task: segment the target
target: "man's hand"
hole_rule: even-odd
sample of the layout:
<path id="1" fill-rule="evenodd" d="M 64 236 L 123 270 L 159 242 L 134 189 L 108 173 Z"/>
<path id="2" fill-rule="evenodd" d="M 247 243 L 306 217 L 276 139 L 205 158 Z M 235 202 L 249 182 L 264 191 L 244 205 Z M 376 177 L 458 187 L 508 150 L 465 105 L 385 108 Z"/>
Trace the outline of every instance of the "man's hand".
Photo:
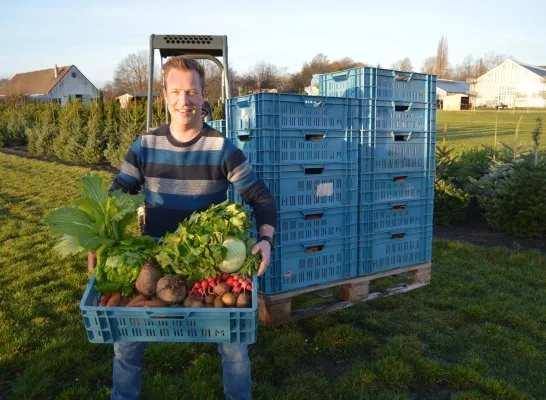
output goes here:
<path id="1" fill-rule="evenodd" d="M 89 252 L 88 255 L 88 270 L 92 272 L 94 269 L 95 268 L 97 259 L 95 253 L 93 252 Z"/>
<path id="2" fill-rule="evenodd" d="M 260 276 L 265 272 L 270 263 L 270 259 L 271 247 L 269 241 L 262 240 L 254 245 L 251 251 L 252 254 L 260 253 L 261 261 L 257 275 Z"/>

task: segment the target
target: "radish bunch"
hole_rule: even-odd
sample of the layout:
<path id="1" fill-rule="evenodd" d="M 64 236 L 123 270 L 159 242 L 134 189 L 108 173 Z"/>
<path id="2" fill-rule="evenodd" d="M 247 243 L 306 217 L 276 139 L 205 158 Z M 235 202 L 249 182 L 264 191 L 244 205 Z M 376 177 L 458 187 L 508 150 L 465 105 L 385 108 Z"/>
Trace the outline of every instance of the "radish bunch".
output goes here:
<path id="1" fill-rule="evenodd" d="M 223 274 L 218 274 L 214 277 L 210 276 L 202 280 L 195 282 L 191 291 L 190 290 L 190 295 L 197 295 L 206 296 L 215 293 L 215 289 L 219 284 L 224 283 L 228 285 L 233 293 L 238 293 L 242 291 L 252 291 L 252 278 L 242 278 L 237 274 L 231 275 L 225 271 Z"/>

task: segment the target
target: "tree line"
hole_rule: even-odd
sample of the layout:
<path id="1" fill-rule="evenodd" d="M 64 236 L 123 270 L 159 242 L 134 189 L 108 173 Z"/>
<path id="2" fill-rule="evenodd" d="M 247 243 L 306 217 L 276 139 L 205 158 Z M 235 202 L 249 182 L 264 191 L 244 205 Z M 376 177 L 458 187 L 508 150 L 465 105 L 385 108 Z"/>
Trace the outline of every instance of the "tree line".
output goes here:
<path id="1" fill-rule="evenodd" d="M 330 60 L 326 54 L 319 53 L 309 61 L 304 62 L 300 70 L 294 73 L 289 73 L 286 69 L 265 61 L 258 62 L 246 72 L 239 72 L 230 67 L 230 96 L 236 96 L 271 89 L 286 93 L 305 93 L 305 88 L 309 86 L 314 74 L 326 73 L 363 66 L 384 67 L 380 65 L 372 65 L 364 61 L 356 61 L 350 57 L 346 57 L 336 60 Z M 405 57 L 385 67 L 401 71 L 416 72 L 435 74 L 438 78 L 464 81 L 477 78 L 503 62 L 510 57 L 490 51 L 479 57 L 469 54 L 458 64 L 450 63 L 448 42 L 446 37 L 442 36 L 438 42 L 435 55 L 427 57 L 419 69 L 414 68 L 410 57 Z M 105 98 L 111 98 L 127 92 L 148 92 L 148 68 L 149 58 L 146 49 L 139 52 L 130 54 L 120 61 L 115 70 L 113 80 L 106 83 L 104 88 Z M 200 60 L 205 70 L 206 81 L 209 98 L 215 100 L 221 98 L 221 70 L 210 60 Z M 161 88 L 161 82 L 160 65 L 155 65 L 154 92 L 160 94 Z"/>

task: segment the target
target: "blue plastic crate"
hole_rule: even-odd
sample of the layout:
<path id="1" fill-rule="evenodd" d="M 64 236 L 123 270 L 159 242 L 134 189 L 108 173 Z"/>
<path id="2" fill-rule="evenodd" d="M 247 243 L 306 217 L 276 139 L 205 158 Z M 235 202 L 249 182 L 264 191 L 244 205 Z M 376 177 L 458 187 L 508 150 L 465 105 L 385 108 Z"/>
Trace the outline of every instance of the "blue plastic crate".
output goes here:
<path id="1" fill-rule="evenodd" d="M 366 67 L 361 67 L 319 75 L 319 92 L 321 96 L 328 96 L 365 99 L 430 103 L 435 104 L 436 100 L 436 77 L 432 75 Z"/>
<path id="2" fill-rule="evenodd" d="M 269 164 L 336 163 L 355 163 L 358 159 L 358 144 L 360 136 L 360 131 L 321 131 L 311 132 L 300 130 L 283 130 L 262 129 L 258 130 L 238 131 L 230 133 L 231 139 L 237 147 L 241 149 L 252 165 Z"/>
<path id="3" fill-rule="evenodd" d="M 349 236 L 356 236 L 358 233 L 358 206 L 355 205 L 337 208 L 319 208 L 313 209 L 311 208 L 299 211 L 285 212 L 278 213 L 277 224 L 277 228 L 275 234 L 275 244 L 278 246 L 291 245 L 298 243 L 304 243 L 310 241 L 321 240 L 340 239 Z M 244 205 L 250 212 L 252 225 L 249 231 L 249 236 L 256 238 L 258 230 L 256 224 L 254 212 L 250 206 Z"/>
<path id="4" fill-rule="evenodd" d="M 88 340 L 93 343 L 136 342 L 191 342 L 214 343 L 242 343 L 251 344 L 256 342 L 257 336 L 258 297 L 257 290 L 252 290 L 252 308 L 198 308 L 168 307 L 160 308 L 108 307 L 98 306 L 101 294 L 94 288 L 95 276 L 93 275 L 88 284 L 80 303 L 80 308 Z M 253 289 L 258 287 L 257 276 L 253 276 Z"/>
<path id="5" fill-rule="evenodd" d="M 358 204 L 358 163 L 333 163 L 329 164 L 318 164 L 254 165 L 253 168 L 258 177 L 262 179 L 269 189 L 275 199 L 277 210 L 281 212 L 306 210 L 310 208 L 327 208 L 340 207 Z M 237 190 L 230 190 L 230 201 L 243 204 L 243 200 Z"/>
<path id="6" fill-rule="evenodd" d="M 410 229 L 403 229 L 379 232 L 369 235 L 359 235 L 359 242 L 358 275 L 361 276 L 402 267 L 423 263 L 431 261 L 432 249 L 432 225 Z"/>
<path id="7" fill-rule="evenodd" d="M 359 171 L 361 174 L 372 173 L 394 173 L 400 171 L 412 171 L 435 170 L 435 133 L 429 132 L 409 132 L 405 133 L 397 132 L 361 131 L 361 144 L 359 148 L 360 167 Z"/>
<path id="8" fill-rule="evenodd" d="M 316 241 L 312 241 L 295 245 L 274 246 L 271 257 L 271 263 L 264 275 L 258 278 L 260 292 L 267 294 L 274 294 L 349 278 L 357 276 L 357 236 L 352 236 L 339 239 Z"/>
<path id="9" fill-rule="evenodd" d="M 311 96 L 296 94 L 270 93 L 259 93 L 251 95 L 231 98 L 227 100 L 228 118 L 228 135 L 232 138 L 233 132 L 258 129 L 289 129 L 304 130 L 308 132 L 330 130 L 347 130 L 360 129 L 360 105 L 358 100 L 354 99 L 319 96 Z"/>
<path id="10" fill-rule="evenodd" d="M 213 121 L 204 122 L 207 124 L 211 127 L 226 135 L 226 121 L 224 120 L 211 120 Z"/>
<path id="11" fill-rule="evenodd" d="M 434 198 L 409 201 L 400 201 L 388 203 L 375 203 L 359 205 L 359 226 L 358 231 L 359 235 L 365 235 L 374 234 L 380 232 L 404 229 L 419 228 L 423 226 L 429 226 L 433 225 Z"/>
<path id="12" fill-rule="evenodd" d="M 401 132 L 436 132 L 436 107 L 426 103 L 391 101 L 382 101 L 371 101 L 373 106 L 371 114 L 373 118 L 370 130 Z M 364 125 L 363 129 L 368 128 Z M 368 102 L 364 99 L 363 102 Z"/>
<path id="13" fill-rule="evenodd" d="M 434 171 L 428 171 L 424 170 L 422 171 L 363 174 L 359 176 L 359 204 L 364 204 L 429 199 L 434 197 Z"/>

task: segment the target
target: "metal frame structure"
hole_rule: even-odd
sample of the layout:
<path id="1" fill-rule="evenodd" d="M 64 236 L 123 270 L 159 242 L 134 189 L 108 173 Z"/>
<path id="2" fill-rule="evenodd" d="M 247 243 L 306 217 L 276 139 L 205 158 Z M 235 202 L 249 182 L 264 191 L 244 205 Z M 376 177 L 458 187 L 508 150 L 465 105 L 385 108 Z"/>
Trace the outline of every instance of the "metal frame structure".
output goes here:
<path id="1" fill-rule="evenodd" d="M 149 61 L 148 101 L 147 108 L 147 131 L 151 130 L 153 106 L 153 94 L 154 56 L 155 50 L 159 50 L 161 61 L 161 67 L 163 64 L 163 59 L 173 56 L 184 55 L 198 59 L 207 59 L 213 61 L 220 69 L 222 73 L 222 95 L 221 93 L 223 119 L 225 119 L 225 102 L 229 97 L 229 78 L 228 55 L 227 36 L 217 35 L 190 35 L 168 34 L 150 34 Z M 169 121 L 169 115 L 167 106 L 165 104 L 167 124 Z M 222 57 L 223 63 L 219 61 L 217 57 Z"/>

